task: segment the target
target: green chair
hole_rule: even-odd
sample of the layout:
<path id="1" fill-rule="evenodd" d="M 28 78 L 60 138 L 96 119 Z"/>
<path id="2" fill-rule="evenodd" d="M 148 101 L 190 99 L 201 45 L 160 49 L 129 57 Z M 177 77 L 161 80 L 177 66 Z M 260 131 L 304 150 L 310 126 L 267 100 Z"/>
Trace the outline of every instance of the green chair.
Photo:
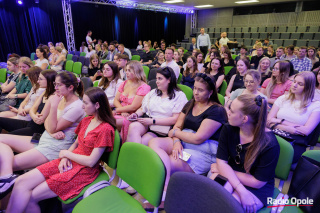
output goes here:
<path id="1" fill-rule="evenodd" d="M 110 60 L 102 60 L 101 63 L 104 64 Z"/>
<path id="2" fill-rule="evenodd" d="M 81 75 L 82 65 L 82 63 L 80 62 L 74 62 L 73 69 L 73 73 L 78 74 L 76 75 Z"/>
<path id="3" fill-rule="evenodd" d="M 155 49 L 154 48 L 150 48 L 150 51 L 155 51 Z"/>
<path id="4" fill-rule="evenodd" d="M 34 63 L 32 64 L 35 64 L 35 60 L 31 61 Z"/>
<path id="5" fill-rule="evenodd" d="M 119 132 L 116 130 L 115 132 L 114 147 L 112 152 L 108 153 L 104 153 L 102 157 L 101 158 L 107 165 L 113 169 L 115 170 L 110 178 L 110 175 L 104 171 L 101 171 L 99 175 L 94 182 L 93 182 L 85 187 L 80 193 L 80 194 L 73 198 L 65 201 L 60 198 L 58 198 L 61 202 L 65 204 L 69 204 L 73 202 L 82 196 L 83 196 L 87 189 L 100 182 L 101 181 L 107 181 L 110 183 L 112 182 L 116 174 L 117 163 L 120 149 L 121 143 Z"/>
<path id="6" fill-rule="evenodd" d="M 218 93 L 218 98 L 222 106 L 224 106 L 225 102 L 224 96 L 222 96 L 222 95 Z"/>
<path id="7" fill-rule="evenodd" d="M 146 75 L 146 79 L 148 79 L 149 74 L 150 70 L 151 69 L 147 66 L 142 66 L 145 74 Z"/>
<path id="8" fill-rule="evenodd" d="M 184 92 L 188 100 L 191 100 L 193 96 L 193 90 L 189 87 L 185 85 L 181 84 L 177 84 L 180 89 Z"/>
<path id="9" fill-rule="evenodd" d="M 84 56 L 85 58 L 86 54 L 85 52 L 81 52 L 80 55 L 80 56 Z"/>
<path id="10" fill-rule="evenodd" d="M 161 202 L 166 175 L 166 170 L 163 163 L 158 155 L 149 147 L 138 143 L 127 142 L 122 145 L 119 156 L 117 170 L 117 175 L 136 190 L 140 194 L 153 206 L 158 207 Z M 138 201 L 124 191 L 112 185 L 95 192 L 78 203 L 73 210 L 73 213 L 82 213 L 93 212 L 97 213 L 116 212 L 146 212 Z M 155 208 L 155 212 L 157 212 L 157 208 Z"/>
<path id="11" fill-rule="evenodd" d="M 93 86 L 94 87 L 98 87 L 99 83 L 98 79 L 97 81 L 94 81 Z"/>
<path id="12" fill-rule="evenodd" d="M 140 55 L 132 55 L 132 59 L 130 60 L 140 61 Z"/>
<path id="13" fill-rule="evenodd" d="M 237 56 L 238 55 L 232 54 L 232 59 L 235 60 L 235 59 Z"/>
<path id="14" fill-rule="evenodd" d="M 182 74 L 180 72 L 178 79 L 177 80 L 177 84 L 181 84 L 180 83 L 182 79 Z"/>
<path id="15" fill-rule="evenodd" d="M 66 61 L 67 59 L 67 61 L 72 60 L 73 55 L 72 54 L 68 54 L 67 57 Z"/>
<path id="16" fill-rule="evenodd" d="M 1 83 L 5 83 L 6 81 L 7 73 L 7 69 L 6 68 L 2 68 L 1 70 L 0 68 L 0 81 Z"/>
<path id="17" fill-rule="evenodd" d="M 220 94 L 224 97 L 226 92 L 227 86 L 227 82 L 224 80 L 221 85 L 220 88 L 219 94 Z"/>
<path id="18" fill-rule="evenodd" d="M 187 53 L 189 51 L 186 49 L 184 49 L 184 53 Z"/>
<path id="19" fill-rule="evenodd" d="M 51 67 L 52 66 L 48 65 L 47 69 L 51 69 Z"/>
<path id="20" fill-rule="evenodd" d="M 225 66 L 224 69 L 225 69 L 225 73 L 223 74 L 227 75 L 233 67 L 234 66 Z"/>
<path id="21" fill-rule="evenodd" d="M 70 61 L 66 61 L 66 63 L 65 70 L 66 70 L 70 72 L 74 71 L 73 70 L 73 67 L 74 63 L 71 59 Z"/>
<path id="22" fill-rule="evenodd" d="M 30 58 L 33 62 L 34 61 L 35 55 L 34 51 L 33 54 L 32 52 Z"/>

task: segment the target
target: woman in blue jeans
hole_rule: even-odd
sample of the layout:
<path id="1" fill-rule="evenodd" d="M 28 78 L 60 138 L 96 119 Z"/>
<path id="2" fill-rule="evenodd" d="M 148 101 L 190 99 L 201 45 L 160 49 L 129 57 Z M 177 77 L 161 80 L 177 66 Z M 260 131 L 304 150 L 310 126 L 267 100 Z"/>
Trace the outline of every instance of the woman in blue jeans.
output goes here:
<path id="1" fill-rule="evenodd" d="M 187 103 L 182 110 L 175 125 L 166 138 L 155 138 L 149 141 L 148 146 L 152 148 L 161 158 L 167 170 L 167 174 L 165 186 L 165 191 L 171 175 L 175 172 L 180 171 L 193 172 L 197 174 L 207 173 L 210 169 L 210 165 L 216 161 L 216 156 L 220 131 L 223 124 L 227 122 L 227 115 L 225 110 L 219 101 L 214 81 L 212 77 L 206 74 L 198 73 L 195 78 L 195 80 L 193 92 L 194 98 Z M 185 153 L 192 154 L 188 160 L 181 160 L 178 156 L 189 155 Z"/>

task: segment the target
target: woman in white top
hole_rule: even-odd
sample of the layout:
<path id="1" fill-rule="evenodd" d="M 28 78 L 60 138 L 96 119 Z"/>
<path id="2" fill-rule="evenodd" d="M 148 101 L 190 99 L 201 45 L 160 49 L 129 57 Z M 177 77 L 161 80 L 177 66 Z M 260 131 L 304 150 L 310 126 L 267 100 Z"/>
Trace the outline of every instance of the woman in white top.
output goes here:
<path id="1" fill-rule="evenodd" d="M 119 87 L 123 81 L 120 77 L 120 73 L 118 67 L 116 63 L 112 61 L 107 61 L 104 65 L 102 71 L 103 69 L 103 74 L 101 79 L 99 81 L 98 86 L 105 91 L 106 94 L 110 105 L 113 109 L 114 106 L 114 103 L 113 103 L 117 92 L 119 88 Z"/>
<path id="2" fill-rule="evenodd" d="M 88 52 L 85 57 L 88 58 L 90 58 L 92 54 L 95 54 L 96 52 L 93 48 L 91 44 L 89 44 L 88 47 Z"/>
<path id="3" fill-rule="evenodd" d="M 320 69 L 315 73 L 316 75 L 316 86 L 315 91 L 314 100 L 319 101 L 320 101 Z"/>
<path id="4" fill-rule="evenodd" d="M 20 105 L 18 109 L 10 106 L 10 111 L 5 111 L 0 113 L 0 117 L 5 117 L 9 118 L 18 119 L 29 121 L 31 120 L 31 118 L 29 114 L 29 111 L 38 97 L 45 91 L 47 85 L 41 85 L 41 87 L 38 83 L 38 79 L 41 71 L 42 71 L 40 67 L 35 67 L 32 69 L 27 70 L 27 74 L 30 81 L 32 85 L 31 91 L 29 92 L 27 96 Z"/>
<path id="5" fill-rule="evenodd" d="M 80 52 L 83 52 L 88 53 L 88 48 L 86 46 L 86 42 L 82 42 L 82 44 L 80 48 Z"/>
<path id="6" fill-rule="evenodd" d="M 150 129 L 150 126 L 154 124 L 161 126 L 171 126 L 175 124 L 181 111 L 188 100 L 187 100 L 186 96 L 177 86 L 176 81 L 176 77 L 174 71 L 169 67 L 165 67 L 157 71 L 156 78 L 157 89 L 151 90 L 143 99 L 141 108 L 127 118 L 129 119 L 138 120 L 130 124 L 127 139 L 127 141 L 132 142 L 141 143 L 147 146 L 150 139 L 160 136 L 157 132 Z M 142 118 L 140 117 L 146 114 L 150 118 Z M 163 136 L 166 137 L 167 135 Z"/>
<path id="7" fill-rule="evenodd" d="M 63 65 L 66 60 L 65 54 L 62 53 L 62 48 L 60 47 L 55 47 L 55 53 L 56 57 L 52 65 L 51 69 L 55 70 L 56 71 L 61 71 L 63 69 Z"/>
<path id="8" fill-rule="evenodd" d="M 281 96 L 275 101 L 271 110 L 268 116 L 268 126 L 272 129 L 279 129 L 288 132 L 293 135 L 295 141 L 293 142 L 294 154 L 293 163 L 297 162 L 301 155 L 306 149 L 307 146 L 310 139 L 309 136 L 312 137 L 312 133 L 319 123 L 320 119 L 320 102 L 313 100 L 314 96 L 316 79 L 314 74 L 308 71 L 304 71 L 296 75 L 290 89 L 289 93 Z"/>
<path id="9" fill-rule="evenodd" d="M 60 46 L 62 50 L 62 54 L 64 54 L 65 56 L 69 53 L 68 52 L 65 47 L 63 43 L 61 42 L 60 41 L 59 46 Z"/>
<path id="10" fill-rule="evenodd" d="M 53 65 L 54 61 L 55 61 L 57 56 L 56 57 L 55 51 L 55 47 L 53 46 L 50 47 L 50 52 L 51 54 L 48 59 L 50 65 Z"/>
<path id="11" fill-rule="evenodd" d="M 137 50 L 139 50 L 143 49 L 142 41 L 140 40 L 139 40 L 137 48 Z"/>
<path id="12" fill-rule="evenodd" d="M 38 58 L 35 62 L 35 66 L 37 66 L 41 68 L 43 70 L 47 69 L 47 68 L 49 65 L 49 61 L 47 59 L 47 54 L 44 48 L 40 45 L 39 45 L 36 50 L 36 55 Z"/>

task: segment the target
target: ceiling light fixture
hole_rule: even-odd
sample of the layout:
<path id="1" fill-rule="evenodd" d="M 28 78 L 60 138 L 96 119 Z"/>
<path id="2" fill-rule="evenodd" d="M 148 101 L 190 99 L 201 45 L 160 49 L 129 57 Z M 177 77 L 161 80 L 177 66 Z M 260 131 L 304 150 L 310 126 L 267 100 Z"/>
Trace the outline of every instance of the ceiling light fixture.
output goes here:
<path id="1" fill-rule="evenodd" d="M 202 8 L 209 7 L 213 7 L 215 5 L 199 5 L 194 7 L 198 8 Z"/>
<path id="2" fill-rule="evenodd" d="M 234 3 L 241 4 L 251 3 L 260 2 L 258 0 L 248 0 L 244 1 L 238 1 Z"/>
<path id="3" fill-rule="evenodd" d="M 162 3 L 166 3 L 171 4 L 184 2 L 184 0 L 171 0 L 169 1 L 165 1 Z"/>

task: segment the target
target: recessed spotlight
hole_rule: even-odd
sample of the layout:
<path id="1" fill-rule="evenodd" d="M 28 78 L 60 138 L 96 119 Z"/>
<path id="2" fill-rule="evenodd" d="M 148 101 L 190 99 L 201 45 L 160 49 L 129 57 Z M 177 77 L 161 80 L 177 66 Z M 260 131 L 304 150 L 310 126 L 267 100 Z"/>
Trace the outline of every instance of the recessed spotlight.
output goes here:
<path id="1" fill-rule="evenodd" d="M 184 0 L 171 0 L 169 1 L 165 1 L 162 3 L 166 3 L 171 4 L 184 2 Z"/>
<path id="2" fill-rule="evenodd" d="M 258 0 L 248 0 L 244 1 L 238 1 L 234 3 L 241 4 L 251 3 L 260 2 Z"/>
<path id="3" fill-rule="evenodd" d="M 198 8 L 202 8 L 209 7 L 213 7 L 215 5 L 199 5 L 194 7 Z"/>

